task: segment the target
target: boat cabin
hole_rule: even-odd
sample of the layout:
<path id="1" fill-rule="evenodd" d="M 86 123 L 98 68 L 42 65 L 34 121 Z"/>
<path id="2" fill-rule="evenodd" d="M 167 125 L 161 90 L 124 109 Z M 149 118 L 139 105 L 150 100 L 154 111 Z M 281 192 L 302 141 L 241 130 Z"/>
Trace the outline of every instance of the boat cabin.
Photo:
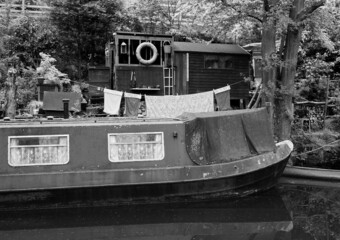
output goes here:
<path id="1" fill-rule="evenodd" d="M 243 82 L 244 78 L 249 76 L 250 58 L 250 54 L 241 47 L 233 44 L 211 44 L 180 42 L 174 41 L 174 37 L 170 35 L 156 35 L 143 33 L 123 32 L 116 32 L 111 42 L 106 45 L 106 63 L 105 67 L 89 67 L 89 83 L 97 86 L 109 88 L 122 91 L 152 95 L 179 95 L 203 92 L 223 87 L 227 85 L 232 85 L 231 90 L 231 99 L 242 100 L 248 101 L 249 93 L 249 83 Z"/>

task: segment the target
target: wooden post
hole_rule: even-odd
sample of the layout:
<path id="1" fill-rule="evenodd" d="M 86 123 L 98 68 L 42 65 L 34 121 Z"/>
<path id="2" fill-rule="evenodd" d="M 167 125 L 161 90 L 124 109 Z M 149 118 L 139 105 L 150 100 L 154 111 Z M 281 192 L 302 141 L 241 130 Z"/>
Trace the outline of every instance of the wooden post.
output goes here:
<path id="1" fill-rule="evenodd" d="M 63 110 L 64 115 L 64 119 L 68 119 L 69 117 L 69 101 L 71 100 L 67 99 L 63 99 L 62 102 L 63 100 L 63 108 L 64 112 Z"/>
<path id="2" fill-rule="evenodd" d="M 269 117 L 270 126 L 272 131 L 272 133 L 274 133 L 273 118 L 273 108 L 271 102 L 266 102 L 265 104 Z"/>

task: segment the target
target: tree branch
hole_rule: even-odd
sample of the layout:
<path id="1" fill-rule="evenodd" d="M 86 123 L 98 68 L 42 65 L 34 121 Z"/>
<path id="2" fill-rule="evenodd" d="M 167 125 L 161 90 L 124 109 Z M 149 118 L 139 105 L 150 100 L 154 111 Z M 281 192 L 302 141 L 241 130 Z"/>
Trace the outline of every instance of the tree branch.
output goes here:
<path id="1" fill-rule="evenodd" d="M 227 3 L 226 0 L 221 0 L 221 1 L 223 5 L 232 9 L 236 12 L 240 14 L 242 14 L 247 17 L 252 18 L 262 23 L 263 21 L 262 19 L 256 16 L 249 14 L 245 14 L 241 11 L 236 9 L 235 7 L 230 4 Z"/>
<path id="2" fill-rule="evenodd" d="M 317 9 L 324 5 L 326 2 L 326 0 L 321 0 L 314 3 L 314 4 L 310 6 L 305 8 L 301 11 L 298 13 L 297 18 L 298 21 L 302 21 L 304 20 Z"/>

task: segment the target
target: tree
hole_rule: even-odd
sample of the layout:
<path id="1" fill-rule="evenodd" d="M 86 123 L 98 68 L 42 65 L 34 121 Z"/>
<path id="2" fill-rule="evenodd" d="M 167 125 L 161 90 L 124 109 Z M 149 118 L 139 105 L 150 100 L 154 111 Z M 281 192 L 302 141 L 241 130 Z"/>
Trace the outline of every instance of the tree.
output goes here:
<path id="1" fill-rule="evenodd" d="M 6 116 L 13 118 L 16 113 L 17 104 L 25 105 L 34 98 L 36 91 L 36 81 L 34 73 L 34 69 L 37 65 L 37 60 L 40 51 L 45 50 L 49 52 L 50 47 L 55 45 L 53 36 L 53 32 L 42 23 L 43 20 L 35 19 L 24 16 L 20 16 L 15 18 L 10 18 L 8 15 L 0 19 L 1 34 L 0 49 L 0 83 L 4 90 Z"/>
<path id="2" fill-rule="evenodd" d="M 281 121 L 277 121 L 276 128 L 276 132 L 279 139 L 286 139 L 290 138 L 291 128 L 291 123 L 293 120 L 293 104 L 292 100 L 294 95 L 294 83 L 297 66 L 298 51 L 300 46 L 301 36 L 304 24 L 309 15 L 325 4 L 325 0 L 317 1 L 309 5 L 305 6 L 305 0 L 294 0 L 289 15 L 291 22 L 288 23 L 285 38 L 284 48 L 283 52 L 279 53 L 283 63 L 277 70 L 279 72 L 277 77 L 278 83 L 278 91 L 276 91 L 277 99 L 277 104 L 275 113 L 277 117 Z"/>
<path id="3" fill-rule="evenodd" d="M 294 86 L 298 54 L 302 37 L 303 30 L 308 27 L 313 28 L 315 32 L 320 32 L 323 27 L 321 23 L 316 20 L 322 16 L 331 17 L 327 14 L 328 8 L 322 8 L 326 2 L 325 0 L 260 0 L 250 1 L 206 0 L 203 2 L 192 1 L 195 13 L 200 16 L 202 24 L 201 28 L 210 33 L 214 38 L 214 34 L 220 36 L 227 35 L 228 31 L 232 31 L 246 20 L 250 25 L 261 24 L 262 34 L 263 96 L 263 102 L 270 102 L 272 106 L 276 106 L 271 110 L 271 117 L 275 116 L 274 127 L 275 134 L 279 140 L 290 138 L 291 127 L 291 123 L 293 119 L 293 110 L 292 101 L 294 94 Z M 328 38 L 326 31 L 321 37 Z M 277 46 L 276 42 L 280 42 L 280 46 Z"/>
<path id="4" fill-rule="evenodd" d="M 164 1 L 158 0 L 141 0 L 132 5 L 128 10 L 132 15 L 138 16 L 138 17 L 142 24 L 143 30 L 145 32 L 154 34 L 155 33 L 168 33 L 177 28 L 181 28 L 181 15 L 183 12 L 183 4 L 181 0 L 168 0 Z"/>
<path id="5" fill-rule="evenodd" d="M 111 39 L 114 32 L 120 30 L 124 30 L 133 31 L 138 29 L 139 24 L 136 18 L 128 15 L 123 8 L 122 1 L 110 0 L 72 0 L 70 1 L 58 0 L 53 2 L 53 8 L 51 14 L 51 18 L 52 22 L 56 27 L 58 31 L 58 39 L 60 44 L 58 49 L 59 69 L 68 72 L 71 78 L 82 79 L 86 78 L 87 68 L 87 64 L 98 65 L 103 64 L 105 57 L 105 43 Z M 62 62 L 63 66 L 60 65 Z"/>

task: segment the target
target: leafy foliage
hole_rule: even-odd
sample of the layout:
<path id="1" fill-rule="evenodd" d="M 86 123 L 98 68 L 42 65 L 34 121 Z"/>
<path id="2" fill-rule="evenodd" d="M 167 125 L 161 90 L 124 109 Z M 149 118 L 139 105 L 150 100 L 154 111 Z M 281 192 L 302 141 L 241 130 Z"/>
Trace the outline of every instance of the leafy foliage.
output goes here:
<path id="1" fill-rule="evenodd" d="M 332 71 L 332 67 L 334 66 L 334 62 L 326 62 L 327 53 L 322 55 L 317 52 L 316 57 L 308 57 L 304 58 L 303 63 L 298 69 L 298 81 L 296 81 L 296 89 L 298 94 L 302 97 L 308 100 L 313 101 L 325 101 L 326 95 L 327 84 L 329 76 Z"/>
<path id="2" fill-rule="evenodd" d="M 168 0 L 164 1 L 158 0 L 141 0 L 132 5 L 128 10 L 131 14 L 138 17 L 142 24 L 142 31 L 153 34 L 157 33 L 161 33 L 161 34 L 173 32 L 175 28 L 176 29 L 183 27 L 182 20 L 185 7 L 182 0 Z"/>
<path id="3" fill-rule="evenodd" d="M 0 42 L 0 86 L 3 90 L 3 96 L 7 113 L 13 117 L 15 115 L 16 105 L 22 106 L 26 106 L 28 102 L 35 98 L 36 94 L 36 74 L 35 69 L 39 61 L 38 57 L 41 50 L 46 50 L 48 53 L 56 44 L 54 36 L 53 28 L 44 28 L 49 25 L 38 19 L 30 18 L 26 16 L 22 16 L 15 18 L 8 16 L 0 18 L 1 35 L 2 35 Z"/>
<path id="4" fill-rule="evenodd" d="M 66 83 L 66 84 L 70 83 L 70 79 L 66 78 L 63 78 L 63 80 L 60 80 L 61 76 L 65 76 L 62 72 L 57 69 L 55 65 L 56 59 L 51 57 L 50 55 L 42 53 L 40 53 L 41 59 L 40 65 L 37 69 L 37 74 L 45 79 L 48 83 L 52 83 L 60 85 L 64 83 Z"/>
<path id="5" fill-rule="evenodd" d="M 26 66 L 30 66 L 35 67 L 37 64 L 37 60 L 41 51 L 49 52 L 51 49 L 55 49 L 58 44 L 55 37 L 55 31 L 52 27 L 47 25 L 36 19 L 27 17 L 28 16 L 22 16 L 11 21 L 11 25 L 9 27 L 6 35 L 4 39 L 4 47 L 7 51 L 8 56 L 11 56 L 15 55 L 19 57 L 21 62 Z"/>
<path id="6" fill-rule="evenodd" d="M 60 44 L 58 49 L 57 56 L 59 67 L 62 71 L 66 71 L 71 78 L 84 79 L 86 76 L 88 64 L 95 65 L 103 64 L 105 57 L 105 44 L 111 37 L 113 32 L 120 30 L 126 30 L 131 31 L 138 29 L 139 23 L 135 18 L 128 15 L 123 8 L 121 1 L 111 0 L 97 0 L 99 1 L 87 0 L 83 1 L 77 0 L 66 1 L 58 0 L 53 2 L 54 7 L 51 13 L 51 18 L 52 22 L 56 27 L 58 31 L 58 40 Z"/>

